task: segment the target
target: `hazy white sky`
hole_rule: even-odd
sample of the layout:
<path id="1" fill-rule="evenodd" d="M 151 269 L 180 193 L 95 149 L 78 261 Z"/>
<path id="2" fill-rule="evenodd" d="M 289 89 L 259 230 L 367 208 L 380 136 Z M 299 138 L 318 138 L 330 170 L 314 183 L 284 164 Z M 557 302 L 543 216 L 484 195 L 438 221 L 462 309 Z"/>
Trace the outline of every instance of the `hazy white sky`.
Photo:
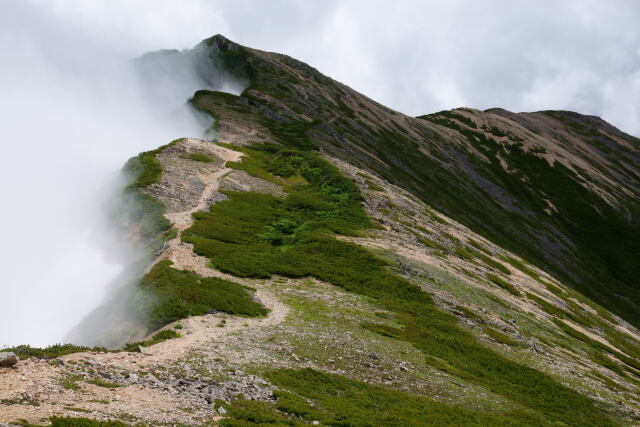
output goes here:
<path id="1" fill-rule="evenodd" d="M 285 53 L 309 63 L 321 71 L 383 103 L 408 114 L 416 115 L 459 106 L 480 108 L 501 107 L 516 111 L 548 109 L 568 109 L 602 116 L 628 131 L 640 135 L 640 3 L 636 0 L 543 0 L 531 1 L 509 0 L 418 0 L 327 0 L 321 1 L 301 0 L 37 0 L 44 10 L 52 10 L 54 16 L 79 26 L 88 33 L 123 53 L 136 54 L 152 49 L 189 47 L 201 39 L 219 33 L 248 46 Z"/>
<path id="2" fill-rule="evenodd" d="M 25 343 L 39 345 L 56 343 L 86 314 L 98 305 L 104 296 L 107 284 L 122 271 L 127 248 L 112 240 L 105 209 L 106 200 L 123 184 L 117 182 L 118 172 L 126 160 L 142 151 L 157 147 L 181 136 L 199 136 L 199 126 L 187 116 L 169 115 L 179 109 L 201 84 L 185 78 L 159 88 L 169 96 L 158 96 L 152 106 L 144 96 L 145 88 L 137 78 L 128 56 L 122 56 L 121 44 L 102 37 L 100 31 L 76 25 L 76 18 L 52 13 L 49 6 L 20 1 L 0 0 L 0 148 L 0 194 L 2 198 L 0 219 L 3 229 L 3 240 L 0 246 L 0 314 L 7 320 L 0 323 L 0 345 Z"/>
<path id="3" fill-rule="evenodd" d="M 123 267 L 104 254 L 105 237 L 101 203 L 114 187 L 113 180 L 124 161 L 140 151 L 156 147 L 178 136 L 198 136 L 195 123 L 169 120 L 166 114 L 181 106 L 200 82 L 177 81 L 156 89 L 164 91 L 163 102 L 152 107 L 142 97 L 143 90 L 131 71 L 128 59 L 153 49 L 187 48 L 216 33 L 252 47 L 289 54 L 382 103 L 408 114 L 417 115 L 460 106 L 483 108 L 498 106 L 513 110 L 568 109 L 601 116 L 627 131 L 640 135 L 640 2 L 633 0 L 503 0 L 467 1 L 295 0 L 0 0 L 0 193 L 3 197 L 0 221 L 3 225 L 3 243 L 0 247 L 0 312 L 7 321 L 0 323 L 0 345 L 20 343 L 51 344 L 58 340 L 103 298 L 105 286 Z"/>

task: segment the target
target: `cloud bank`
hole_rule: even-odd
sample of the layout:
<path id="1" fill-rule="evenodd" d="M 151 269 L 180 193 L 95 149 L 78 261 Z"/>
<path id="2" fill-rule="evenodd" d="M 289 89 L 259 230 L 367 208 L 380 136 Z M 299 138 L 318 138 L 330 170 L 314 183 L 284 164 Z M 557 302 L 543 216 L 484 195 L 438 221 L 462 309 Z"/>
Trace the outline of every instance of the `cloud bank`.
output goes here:
<path id="1" fill-rule="evenodd" d="M 153 74 L 142 74 L 131 58 L 119 52 L 117 45 L 97 37 L 46 7 L 17 1 L 4 3 L 0 18 L 0 54 L 4 60 L 0 72 L 0 106 L 2 153 L 0 172 L 0 190 L 3 200 L 0 216 L 4 237 L 0 250 L 2 278 L 0 282 L 0 346 L 20 344 L 45 345 L 56 343 L 105 297 L 108 284 L 121 273 L 135 255 L 122 239 L 114 238 L 107 213 L 107 205 L 122 184 L 118 179 L 119 170 L 128 158 L 181 136 L 199 136 L 203 129 L 193 115 L 184 113 L 185 103 L 195 90 L 212 86 L 192 73 L 182 72 L 179 80 L 168 79 L 158 67 L 147 70 Z M 172 72 L 180 71 L 179 63 Z"/>

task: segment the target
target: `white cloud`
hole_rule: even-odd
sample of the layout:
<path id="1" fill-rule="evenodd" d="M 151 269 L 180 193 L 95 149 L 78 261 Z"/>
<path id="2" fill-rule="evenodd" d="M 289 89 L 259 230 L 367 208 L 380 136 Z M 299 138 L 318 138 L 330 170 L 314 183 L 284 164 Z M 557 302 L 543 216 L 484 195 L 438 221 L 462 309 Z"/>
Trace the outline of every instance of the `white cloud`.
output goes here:
<path id="1" fill-rule="evenodd" d="M 640 4 L 633 0 L 596 1 L 584 0 L 521 2 L 498 0 L 479 2 L 468 0 L 435 1 L 399 0 L 392 3 L 379 0 L 351 0 L 316 2 L 301 0 L 259 2 L 247 0 L 109 0 L 38 0 L 37 5 L 53 7 L 57 15 L 79 25 L 101 41 L 111 44 L 126 52 L 137 52 L 165 47 L 183 48 L 216 33 L 221 33 L 240 43 L 262 49 L 286 53 L 311 64 L 320 70 L 383 103 L 406 113 L 415 115 L 463 105 L 479 108 L 498 106 L 513 110 L 568 109 L 599 115 L 631 132 L 640 133 L 640 128 L 631 99 L 638 98 L 635 86 L 620 91 L 620 107 L 604 101 L 613 81 L 629 80 L 640 67 L 638 48 L 640 44 Z M 571 90 L 558 86 L 562 82 L 570 82 Z"/>
<path id="2" fill-rule="evenodd" d="M 155 97 L 153 106 L 147 102 L 145 86 L 141 84 L 129 58 L 122 56 L 116 47 L 96 33 L 86 32 L 72 20 L 23 2 L 4 3 L 0 18 L 0 56 L 4 59 L 0 71 L 0 109 L 2 152 L 2 164 L 0 168 L 0 193 L 3 197 L 0 221 L 3 225 L 3 242 L 0 246 L 0 311 L 7 321 L 0 323 L 0 345 L 22 343 L 42 345 L 55 343 L 88 312 L 99 303 L 107 285 L 122 269 L 125 260 L 117 257 L 105 258 L 102 249 L 122 254 L 123 247 L 113 247 L 106 229 L 104 202 L 117 188 L 115 177 L 126 160 L 142 151 L 154 148 L 180 136 L 198 136 L 202 130 L 191 116 L 184 115 L 178 120 L 170 119 L 168 113 L 182 107 L 194 90 L 205 85 L 200 81 L 184 79 L 176 83 L 166 79 L 162 91 L 171 96 Z"/>

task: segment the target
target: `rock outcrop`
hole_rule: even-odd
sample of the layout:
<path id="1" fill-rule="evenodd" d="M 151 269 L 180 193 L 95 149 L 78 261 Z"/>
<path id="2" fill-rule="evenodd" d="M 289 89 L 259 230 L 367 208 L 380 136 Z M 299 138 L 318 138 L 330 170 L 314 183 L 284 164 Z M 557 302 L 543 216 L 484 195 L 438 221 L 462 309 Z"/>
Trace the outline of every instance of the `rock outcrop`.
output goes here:
<path id="1" fill-rule="evenodd" d="M 12 352 L 2 352 L 4 353 L 0 353 L 0 367 L 11 367 L 17 364 L 18 362 L 18 357 Z"/>

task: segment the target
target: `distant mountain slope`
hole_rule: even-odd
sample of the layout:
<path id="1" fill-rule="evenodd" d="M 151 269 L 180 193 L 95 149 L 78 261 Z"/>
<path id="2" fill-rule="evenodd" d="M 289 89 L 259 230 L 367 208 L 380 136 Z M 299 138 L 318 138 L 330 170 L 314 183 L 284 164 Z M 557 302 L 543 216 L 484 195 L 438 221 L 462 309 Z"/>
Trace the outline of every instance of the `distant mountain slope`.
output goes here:
<path id="1" fill-rule="evenodd" d="M 640 323 L 640 140 L 624 133 L 596 117 L 561 111 L 516 114 L 498 109 L 483 111 L 460 109 L 413 118 L 387 108 L 301 62 L 286 56 L 243 47 L 219 35 L 203 42 L 214 56 L 219 53 L 224 67 L 239 79 L 249 82 L 248 88 L 238 98 L 216 93 L 198 92 L 194 99 L 196 105 L 221 119 L 223 136 L 230 116 L 244 112 L 259 115 L 258 122 L 275 131 L 279 141 L 291 146 L 312 146 L 364 168 L 409 191 L 436 208 L 498 244 L 555 273 L 589 297 L 636 325 Z"/>

